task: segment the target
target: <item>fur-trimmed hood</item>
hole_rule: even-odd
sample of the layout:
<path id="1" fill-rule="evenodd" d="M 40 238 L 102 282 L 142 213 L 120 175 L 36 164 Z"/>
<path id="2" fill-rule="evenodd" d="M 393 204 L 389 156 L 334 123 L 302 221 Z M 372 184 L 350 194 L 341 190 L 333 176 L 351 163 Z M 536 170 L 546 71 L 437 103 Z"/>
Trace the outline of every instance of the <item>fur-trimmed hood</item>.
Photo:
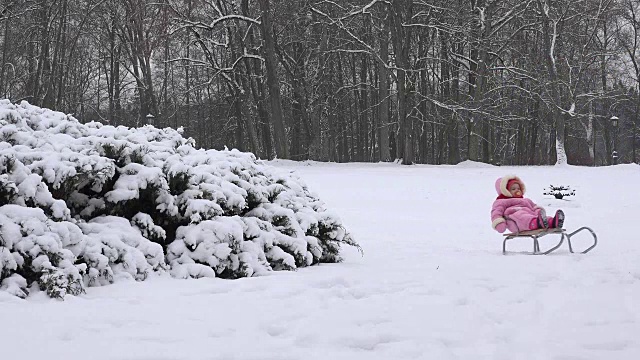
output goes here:
<path id="1" fill-rule="evenodd" d="M 517 181 L 520 185 L 523 197 L 526 192 L 526 188 L 524 182 L 520 178 L 515 175 L 506 175 L 497 179 L 495 183 L 495 188 L 498 195 L 504 197 L 511 198 L 512 196 L 508 190 L 507 185 L 509 181 L 513 180 Z"/>

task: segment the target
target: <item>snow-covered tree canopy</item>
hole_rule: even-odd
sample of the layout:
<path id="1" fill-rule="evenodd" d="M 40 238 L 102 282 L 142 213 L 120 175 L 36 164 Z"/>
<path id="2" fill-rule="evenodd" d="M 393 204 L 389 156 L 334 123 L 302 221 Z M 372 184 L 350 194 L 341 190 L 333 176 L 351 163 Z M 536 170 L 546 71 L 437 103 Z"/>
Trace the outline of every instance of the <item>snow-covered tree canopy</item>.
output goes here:
<path id="1" fill-rule="evenodd" d="M 311 193 L 300 179 L 262 163 L 249 153 L 196 149 L 192 139 L 183 138 L 180 130 L 160 129 L 149 126 L 138 129 L 108 126 L 95 122 L 83 124 L 71 116 L 23 103 L 17 105 L 3 99 L 0 103 L 0 288 L 23 298 L 34 283 L 53 297 L 82 293 L 86 287 L 108 284 L 119 278 L 146 279 L 151 273 L 167 271 L 179 278 L 217 277 L 234 278 L 259 275 L 274 270 L 290 270 L 319 263 L 340 261 L 340 244 L 347 244 L 359 248 L 334 214 L 327 211 L 323 202 Z"/>

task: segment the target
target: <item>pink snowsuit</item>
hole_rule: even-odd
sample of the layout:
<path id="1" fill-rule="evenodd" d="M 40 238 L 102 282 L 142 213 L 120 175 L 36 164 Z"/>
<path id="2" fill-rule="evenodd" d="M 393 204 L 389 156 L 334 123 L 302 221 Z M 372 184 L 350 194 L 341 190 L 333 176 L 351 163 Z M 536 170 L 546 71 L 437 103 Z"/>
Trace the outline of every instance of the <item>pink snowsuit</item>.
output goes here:
<path id="1" fill-rule="evenodd" d="M 532 220 L 537 219 L 539 213 L 542 207 L 537 206 L 533 201 L 527 198 L 519 197 L 513 197 L 507 188 L 507 184 L 510 180 L 514 179 L 520 183 L 522 193 L 524 196 L 525 190 L 524 184 L 516 175 L 508 175 L 496 180 L 495 185 L 495 189 L 500 197 L 494 201 L 491 213 L 492 226 L 497 231 L 504 232 L 505 228 L 512 232 L 519 232 L 538 228 L 535 226 L 531 227 Z"/>

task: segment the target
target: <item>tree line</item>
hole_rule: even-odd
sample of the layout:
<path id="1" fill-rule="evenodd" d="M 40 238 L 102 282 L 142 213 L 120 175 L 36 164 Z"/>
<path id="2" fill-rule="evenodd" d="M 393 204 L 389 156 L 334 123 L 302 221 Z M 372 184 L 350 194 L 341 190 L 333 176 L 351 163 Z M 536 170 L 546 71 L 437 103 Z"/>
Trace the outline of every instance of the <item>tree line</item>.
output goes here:
<path id="1" fill-rule="evenodd" d="M 404 163 L 454 164 L 466 160 L 496 164 L 523 165 L 566 163 L 581 165 L 610 165 L 616 156 L 620 162 L 638 162 L 638 125 L 640 113 L 640 0 L 225 0 L 0 0 L 0 96 L 69 113 L 84 121 L 95 120 L 114 125 L 180 127 L 203 148 L 237 148 L 263 158 L 349 162 L 400 161 Z"/>

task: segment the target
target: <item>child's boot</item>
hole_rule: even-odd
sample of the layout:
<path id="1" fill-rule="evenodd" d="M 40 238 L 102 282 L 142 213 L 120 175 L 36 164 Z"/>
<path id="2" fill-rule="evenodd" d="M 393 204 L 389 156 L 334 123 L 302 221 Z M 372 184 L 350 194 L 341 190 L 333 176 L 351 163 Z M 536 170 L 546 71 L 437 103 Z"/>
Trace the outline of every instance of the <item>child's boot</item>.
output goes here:
<path id="1" fill-rule="evenodd" d="M 529 223 L 529 230 L 535 230 L 540 228 L 540 226 L 537 218 L 532 218 Z"/>
<path id="2" fill-rule="evenodd" d="M 545 229 L 549 228 L 549 224 L 548 219 L 546 215 L 546 213 L 544 209 L 540 208 L 537 219 L 538 228 L 542 228 Z"/>
<path id="3" fill-rule="evenodd" d="M 555 215 L 550 222 L 552 228 L 562 228 L 564 223 L 565 217 L 564 212 L 561 210 L 557 210 L 555 214 Z"/>

